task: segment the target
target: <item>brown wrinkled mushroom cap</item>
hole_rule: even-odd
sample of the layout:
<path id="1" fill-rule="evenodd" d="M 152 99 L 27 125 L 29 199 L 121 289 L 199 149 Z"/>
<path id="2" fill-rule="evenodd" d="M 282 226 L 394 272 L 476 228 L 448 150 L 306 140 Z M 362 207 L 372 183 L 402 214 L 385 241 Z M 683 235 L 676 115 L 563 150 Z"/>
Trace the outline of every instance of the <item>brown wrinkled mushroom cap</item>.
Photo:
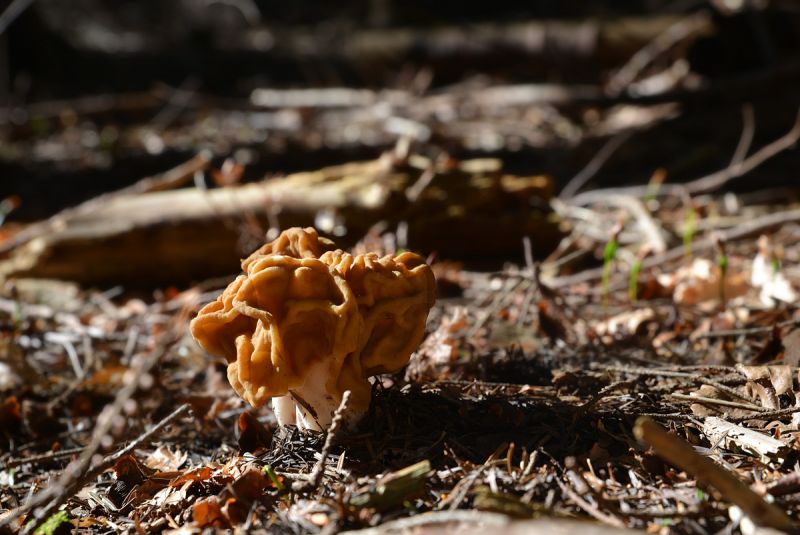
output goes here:
<path id="1" fill-rule="evenodd" d="M 352 390 L 350 406 L 357 413 L 366 412 L 370 399 L 369 376 L 398 370 L 404 366 L 423 336 L 427 314 L 435 299 L 435 283 L 432 272 L 419 255 L 408 253 L 380 258 L 374 254 L 353 256 L 333 248 L 332 242 L 318 236 L 313 228 L 293 228 L 283 232 L 275 241 L 265 245 L 241 263 L 245 273 L 232 282 L 217 300 L 205 306 L 191 324 L 192 335 L 205 350 L 228 359 L 228 378 L 235 391 L 255 408 L 263 405 L 269 398 L 282 396 L 306 384 L 308 371 L 316 364 L 326 362 L 325 394 L 337 405 L 345 390 Z"/>
<path id="2" fill-rule="evenodd" d="M 405 252 L 395 257 L 388 255 L 381 258 L 373 253 L 354 256 L 338 250 L 325 253 L 321 259 L 344 277 L 355 297 L 363 324 L 357 352 L 348 360 L 339 380 L 339 391 L 352 390 L 351 399 L 354 404 L 369 405 L 370 390 L 363 378 L 382 373 L 394 373 L 407 364 L 411 354 L 418 346 L 423 336 L 428 312 L 435 300 L 435 280 L 431 269 L 418 254 Z"/>

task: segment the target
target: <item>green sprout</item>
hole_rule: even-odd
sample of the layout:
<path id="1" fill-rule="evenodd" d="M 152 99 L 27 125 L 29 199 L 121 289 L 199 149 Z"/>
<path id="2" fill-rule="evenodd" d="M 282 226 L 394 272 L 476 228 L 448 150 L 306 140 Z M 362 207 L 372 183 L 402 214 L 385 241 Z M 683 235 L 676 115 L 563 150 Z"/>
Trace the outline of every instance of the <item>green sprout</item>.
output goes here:
<path id="1" fill-rule="evenodd" d="M 619 248 L 619 235 L 622 229 L 622 224 L 621 222 L 616 225 L 612 231 L 611 237 L 604 247 L 603 261 L 602 282 L 603 304 L 604 311 L 608 309 L 609 285 L 611 270 L 616 259 L 617 252 Z"/>
<path id="2" fill-rule="evenodd" d="M 771 260 L 771 264 L 772 276 L 776 276 L 780 270 L 781 264 L 780 258 L 774 257 Z"/>
<path id="3" fill-rule="evenodd" d="M 638 298 L 638 290 L 640 273 L 644 259 L 650 253 L 650 248 L 647 244 L 641 247 L 641 248 L 631 268 L 629 280 L 629 298 L 632 303 L 636 302 Z"/>
<path id="4" fill-rule="evenodd" d="M 683 238 L 684 254 L 686 258 L 690 258 L 692 255 L 692 246 L 697 229 L 696 226 L 696 219 L 697 215 L 695 209 L 690 206 L 686 213 L 683 230 Z"/>
<path id="5" fill-rule="evenodd" d="M 275 487 L 281 492 L 286 488 L 271 466 L 272 465 L 265 465 L 262 470 L 270 479 Z"/>
<path id="6" fill-rule="evenodd" d="M 647 204 L 655 200 L 657 196 L 661 186 L 666 178 L 667 174 L 666 170 L 662 168 L 657 168 L 653 174 L 647 185 L 646 191 L 643 197 L 644 204 Z"/>
<path id="7" fill-rule="evenodd" d="M 718 250 L 717 261 L 717 265 L 720 271 L 719 284 L 719 296 L 720 302 L 723 308 L 726 307 L 726 303 L 725 282 L 729 264 L 729 260 L 723 239 L 719 234 L 714 234 L 713 240 Z"/>
<path id="8" fill-rule="evenodd" d="M 637 301 L 638 293 L 638 281 L 641 269 L 642 263 L 642 259 L 637 258 L 634 262 L 631 268 L 630 276 L 629 281 L 629 298 L 632 303 L 634 303 Z"/>

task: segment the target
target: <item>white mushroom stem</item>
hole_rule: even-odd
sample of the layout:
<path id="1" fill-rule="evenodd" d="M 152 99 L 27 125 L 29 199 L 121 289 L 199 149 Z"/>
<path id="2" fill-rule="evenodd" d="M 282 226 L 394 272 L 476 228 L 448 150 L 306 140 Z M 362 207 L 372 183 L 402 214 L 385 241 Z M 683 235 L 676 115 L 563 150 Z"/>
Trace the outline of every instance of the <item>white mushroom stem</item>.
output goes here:
<path id="1" fill-rule="evenodd" d="M 330 376 L 329 363 L 324 360 L 313 365 L 306 373 L 306 382 L 301 387 L 292 389 L 288 394 L 272 399 L 272 406 L 279 424 L 283 426 L 291 424 L 295 425 L 302 431 L 321 431 L 326 430 L 330 427 L 334 413 L 338 407 L 341 400 L 336 398 L 327 391 L 326 384 Z M 345 423 L 351 423 L 356 421 L 360 415 L 352 414 L 348 409 L 345 415 Z"/>

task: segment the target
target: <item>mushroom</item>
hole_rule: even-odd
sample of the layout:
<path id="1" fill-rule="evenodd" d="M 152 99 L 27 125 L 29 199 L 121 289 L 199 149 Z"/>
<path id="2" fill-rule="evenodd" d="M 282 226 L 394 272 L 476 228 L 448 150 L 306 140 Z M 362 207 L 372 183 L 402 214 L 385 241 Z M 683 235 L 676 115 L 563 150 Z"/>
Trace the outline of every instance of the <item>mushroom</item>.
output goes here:
<path id="1" fill-rule="evenodd" d="M 435 281 L 431 270 L 420 256 L 409 252 L 381 257 L 373 253 L 355 256 L 334 248 L 332 241 L 319 237 L 314 228 L 293 228 L 285 231 L 274 241 L 263 246 L 242 262 L 243 275 L 238 276 L 217 299 L 203 307 L 191 324 L 192 335 L 207 352 L 225 357 L 228 362 L 228 379 L 235 391 L 255 408 L 262 407 L 270 398 L 280 425 L 294 424 L 303 430 L 327 430 L 345 391 L 350 390 L 351 396 L 344 418 L 347 424 L 354 425 L 369 408 L 371 391 L 370 376 L 398 371 L 405 365 L 422 338 L 428 312 L 435 299 Z"/>

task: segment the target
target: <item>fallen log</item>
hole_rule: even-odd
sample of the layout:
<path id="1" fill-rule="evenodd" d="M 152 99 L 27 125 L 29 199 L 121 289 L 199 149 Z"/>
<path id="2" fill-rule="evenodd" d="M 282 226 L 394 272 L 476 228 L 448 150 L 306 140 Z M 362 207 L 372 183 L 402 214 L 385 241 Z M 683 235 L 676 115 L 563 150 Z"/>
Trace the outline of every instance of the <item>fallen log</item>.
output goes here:
<path id="1" fill-rule="evenodd" d="M 207 190 L 194 188 L 133 194 L 129 193 L 110 195 L 102 202 L 89 202 L 79 208 L 65 211 L 23 233 L 0 249 L 0 278 L 39 277 L 72 280 L 87 284 L 125 284 L 130 285 L 177 284 L 238 271 L 238 260 L 263 242 L 266 229 L 315 225 L 324 233 L 337 235 L 337 241 L 351 246 L 379 222 L 391 230 L 400 225 L 407 228 L 407 247 L 451 258 L 488 259 L 519 253 L 523 236 L 532 237 L 536 251 L 552 250 L 560 237 L 558 222 L 548 208 L 553 183 L 545 176 L 522 177 L 503 174 L 500 161 L 487 159 L 436 163 L 421 157 L 398 159 L 388 154 L 374 161 L 352 163 L 239 186 Z"/>

